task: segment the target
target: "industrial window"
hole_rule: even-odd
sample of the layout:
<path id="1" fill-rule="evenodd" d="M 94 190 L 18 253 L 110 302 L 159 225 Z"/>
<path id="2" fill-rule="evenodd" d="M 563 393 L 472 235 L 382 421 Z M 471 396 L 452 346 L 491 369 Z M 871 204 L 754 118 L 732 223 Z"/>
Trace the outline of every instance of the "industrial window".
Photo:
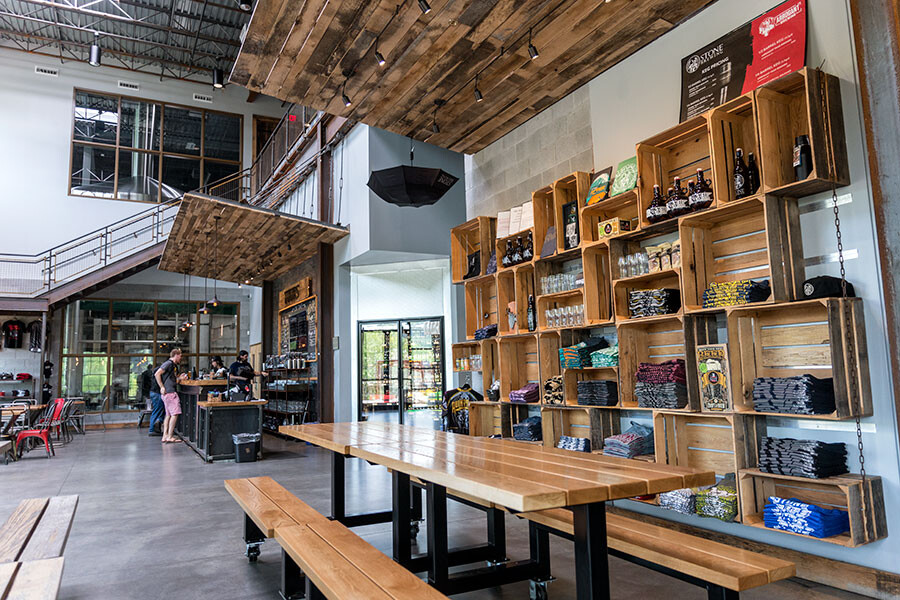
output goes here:
<path id="1" fill-rule="evenodd" d="M 75 89 L 69 195 L 119 199 L 147 202 L 162 202 L 180 197 L 185 193 L 226 178 L 240 171 L 242 156 L 242 116 L 148 101 L 123 96 Z"/>

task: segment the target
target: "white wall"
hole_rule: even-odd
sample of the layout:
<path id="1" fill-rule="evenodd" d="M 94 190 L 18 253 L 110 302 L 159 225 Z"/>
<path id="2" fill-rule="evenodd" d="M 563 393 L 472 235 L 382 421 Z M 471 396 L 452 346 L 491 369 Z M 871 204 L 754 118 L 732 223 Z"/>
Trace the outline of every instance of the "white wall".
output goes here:
<path id="1" fill-rule="evenodd" d="M 260 96 L 254 103 L 246 103 L 247 91 L 233 84 L 214 94 L 212 87 L 167 79 L 161 82 L 158 76 L 103 67 L 93 68 L 83 63 L 67 62 L 63 64 L 50 58 L 0 48 L 0 146 L 0 202 L 5 220 L 19 224 L 15 227 L 7 227 L 0 245 L 0 252 L 34 254 L 146 209 L 148 203 L 67 197 L 73 117 L 73 91 L 75 87 L 92 90 L 118 93 L 117 83 L 119 79 L 139 83 L 141 90 L 125 95 L 244 114 L 243 151 L 245 166 L 249 166 L 252 156 L 252 115 L 280 116 L 284 110 L 277 100 Z M 58 79 L 34 74 L 34 65 L 44 65 L 59 68 Z M 213 93 L 214 104 L 195 103 L 191 97 L 194 92 Z"/>
<path id="2" fill-rule="evenodd" d="M 739 525 L 686 516 L 628 501 L 628 509 L 650 512 L 663 517 L 861 565 L 897 572 L 900 544 L 900 452 L 884 321 L 884 308 L 874 227 L 872 202 L 861 119 L 858 82 L 847 0 L 809 0 L 808 65 L 815 67 L 825 61 L 824 70 L 840 78 L 852 185 L 837 190 L 842 200 L 851 200 L 840 208 L 848 277 L 864 301 L 872 388 L 875 417 L 863 420 L 867 472 L 883 478 L 890 536 L 884 540 L 854 549 Z M 781 2 L 778 0 L 721 0 L 588 83 L 594 169 L 601 169 L 634 155 L 636 143 L 677 124 L 679 115 L 680 61 L 685 56 Z M 812 263 L 836 251 L 829 193 L 801 200 L 801 221 L 805 258 Z M 809 438 L 848 443 L 850 470 L 858 471 L 854 423 L 769 418 L 769 432 L 776 436 Z M 839 275 L 836 262 L 807 266 L 807 277 L 823 274 Z M 501 154 L 527 122 L 482 152 Z M 480 198 L 468 198 L 469 218 L 481 214 L 487 202 Z M 483 159 L 468 162 L 480 165 L 479 177 L 487 180 L 494 176 Z"/>

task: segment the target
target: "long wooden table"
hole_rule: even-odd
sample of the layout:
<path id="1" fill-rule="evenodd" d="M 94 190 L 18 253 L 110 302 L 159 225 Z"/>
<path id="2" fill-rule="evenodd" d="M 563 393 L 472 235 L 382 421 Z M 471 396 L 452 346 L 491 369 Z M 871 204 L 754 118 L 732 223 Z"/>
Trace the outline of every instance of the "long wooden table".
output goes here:
<path id="1" fill-rule="evenodd" d="M 541 555 L 549 553 L 549 542 L 538 532 L 531 532 L 532 559 L 449 575 L 448 568 L 454 564 L 447 543 L 446 503 L 448 489 L 516 513 L 567 507 L 574 515 L 577 599 L 586 600 L 609 598 L 605 501 L 715 483 L 713 472 L 592 454 L 584 454 L 509 440 L 472 437 L 387 423 L 368 422 L 282 426 L 280 432 L 332 451 L 332 517 L 351 526 L 387 521 L 379 514 L 346 516 L 344 509 L 344 458 L 356 457 L 392 470 L 393 492 L 394 559 L 403 564 L 415 564 L 409 553 L 410 477 L 426 482 L 429 582 L 442 592 L 452 594 L 531 578 L 546 569 Z"/>

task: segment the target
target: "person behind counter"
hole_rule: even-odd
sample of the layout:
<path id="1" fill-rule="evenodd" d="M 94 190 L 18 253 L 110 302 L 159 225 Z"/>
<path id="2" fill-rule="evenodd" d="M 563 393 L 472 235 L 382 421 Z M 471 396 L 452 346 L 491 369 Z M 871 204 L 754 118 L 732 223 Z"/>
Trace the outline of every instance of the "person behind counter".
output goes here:
<path id="1" fill-rule="evenodd" d="M 220 356 L 214 356 L 211 361 L 211 366 L 210 379 L 226 379 L 229 371 L 224 365 L 224 362 Z"/>
<path id="2" fill-rule="evenodd" d="M 180 348 L 176 348 L 171 351 L 169 360 L 165 361 L 155 372 L 155 378 L 159 386 L 166 414 L 163 425 L 163 432 L 162 443 L 177 443 L 182 441 L 174 436 L 174 431 L 178 416 L 181 412 L 180 401 L 177 391 L 177 381 L 181 379 L 188 379 L 186 374 L 177 375 L 177 369 L 182 357 L 182 352 Z"/>
<path id="3" fill-rule="evenodd" d="M 245 350 L 240 350 L 236 361 L 232 363 L 229 369 L 230 380 L 237 385 L 240 392 L 248 396 L 251 394 L 251 384 L 252 380 L 257 374 L 266 375 L 266 372 L 257 373 L 249 362 L 249 353 Z"/>

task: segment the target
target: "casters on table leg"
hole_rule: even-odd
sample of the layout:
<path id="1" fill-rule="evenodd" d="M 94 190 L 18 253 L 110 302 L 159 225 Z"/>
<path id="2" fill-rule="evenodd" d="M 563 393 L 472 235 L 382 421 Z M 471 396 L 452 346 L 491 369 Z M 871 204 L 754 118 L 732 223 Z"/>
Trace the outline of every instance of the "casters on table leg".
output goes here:
<path id="1" fill-rule="evenodd" d="M 543 580 L 529 580 L 529 600 L 549 600 L 548 585 L 556 579 L 554 578 Z"/>
<path id="2" fill-rule="evenodd" d="M 257 562 L 258 558 L 260 554 L 260 547 L 261 543 L 256 543 L 252 544 L 247 544 L 246 549 L 246 555 L 248 558 L 249 562 L 253 563 Z"/>

